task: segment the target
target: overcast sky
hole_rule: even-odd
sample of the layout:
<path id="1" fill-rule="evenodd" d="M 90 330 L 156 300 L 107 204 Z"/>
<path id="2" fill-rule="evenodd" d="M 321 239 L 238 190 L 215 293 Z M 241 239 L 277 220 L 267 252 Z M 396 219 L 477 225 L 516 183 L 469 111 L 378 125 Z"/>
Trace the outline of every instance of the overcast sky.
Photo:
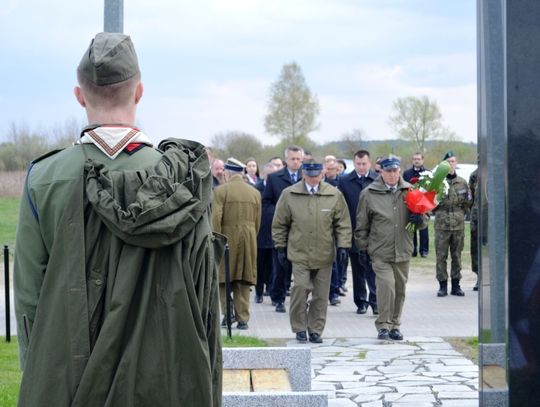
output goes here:
<path id="1" fill-rule="evenodd" d="M 308 85 L 320 100 L 320 130 L 310 135 L 318 142 L 335 140 L 355 128 L 363 129 L 368 139 L 396 138 L 387 124 L 392 104 L 397 97 L 426 95 L 438 102 L 446 124 L 464 141 L 476 141 L 476 2 L 468 0 L 207 0 L 124 0 L 124 32 L 132 36 L 139 57 L 145 90 L 138 112 L 138 124 L 155 141 L 172 136 L 193 139 L 207 144 L 218 131 L 239 130 L 253 134 L 267 145 L 278 141 L 265 133 L 263 124 L 270 84 L 277 79 L 283 65 L 295 61 L 301 66 Z M 103 0 L 0 0 L 0 141 L 4 139 L 10 123 L 25 124 L 32 129 L 47 129 L 73 118 L 85 122 L 84 112 L 75 101 L 72 90 L 76 83 L 75 69 L 91 38 L 103 28 Z"/>

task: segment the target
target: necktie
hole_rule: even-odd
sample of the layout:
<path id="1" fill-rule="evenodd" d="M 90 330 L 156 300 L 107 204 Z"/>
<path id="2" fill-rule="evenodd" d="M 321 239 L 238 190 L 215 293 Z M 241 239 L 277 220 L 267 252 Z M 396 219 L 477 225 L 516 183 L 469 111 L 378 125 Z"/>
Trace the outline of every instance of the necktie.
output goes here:
<path id="1" fill-rule="evenodd" d="M 316 192 L 314 187 L 313 186 L 310 190 L 310 192 L 312 195 L 316 193 L 314 192 Z"/>
<path id="2" fill-rule="evenodd" d="M 291 173 L 291 177 L 292 183 L 295 183 L 296 181 L 296 173 Z"/>

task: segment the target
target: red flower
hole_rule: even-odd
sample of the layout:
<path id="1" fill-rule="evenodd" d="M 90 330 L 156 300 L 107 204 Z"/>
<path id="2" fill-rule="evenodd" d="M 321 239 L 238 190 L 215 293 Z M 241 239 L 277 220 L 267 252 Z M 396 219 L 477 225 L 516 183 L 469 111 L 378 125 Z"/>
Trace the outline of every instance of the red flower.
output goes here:
<path id="1" fill-rule="evenodd" d="M 423 192 L 418 189 L 410 189 L 405 196 L 405 202 L 410 212 L 417 214 L 424 214 L 430 212 L 438 205 L 434 202 L 436 194 L 436 191 L 431 191 Z"/>

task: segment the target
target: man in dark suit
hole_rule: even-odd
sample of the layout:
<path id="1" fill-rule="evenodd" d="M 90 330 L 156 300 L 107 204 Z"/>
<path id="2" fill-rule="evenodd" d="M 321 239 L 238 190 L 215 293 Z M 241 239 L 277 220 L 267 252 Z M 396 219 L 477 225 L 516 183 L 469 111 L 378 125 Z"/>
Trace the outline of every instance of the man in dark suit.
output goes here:
<path id="1" fill-rule="evenodd" d="M 271 228 L 274 212 L 274 206 L 262 203 L 262 209 L 261 224 L 257 238 L 257 280 L 255 292 L 255 303 L 263 303 L 263 295 L 269 295 L 273 271 L 273 261 L 272 257 L 273 247 L 273 243 L 271 233 Z M 270 162 L 262 166 L 261 178 L 255 186 L 260 192 L 262 197 L 266 184 L 266 181 L 268 176 L 277 170 L 275 165 Z"/>
<path id="2" fill-rule="evenodd" d="M 403 179 L 411 184 L 415 184 L 418 180 L 422 172 L 426 171 L 426 169 L 423 165 L 424 159 L 423 153 L 417 152 L 413 154 L 412 161 L 412 167 L 403 172 Z M 413 237 L 413 243 L 414 247 L 413 250 L 412 257 L 416 257 L 419 252 L 422 257 L 427 257 L 429 250 L 429 239 L 428 228 L 426 228 L 421 230 L 415 231 Z M 420 243 L 418 249 L 418 242 L 417 235 L 419 235 L 419 239 Z"/>
<path id="3" fill-rule="evenodd" d="M 262 197 L 263 204 L 273 213 L 275 212 L 275 206 L 283 190 L 292 185 L 301 179 L 301 167 L 304 156 L 303 148 L 293 145 L 287 148 L 285 152 L 286 157 L 286 167 L 270 175 L 267 180 Z M 291 267 L 290 263 L 284 267 L 278 262 L 276 250 L 273 250 L 273 258 L 274 266 L 272 282 L 271 295 L 272 303 L 276 305 L 276 312 L 286 312 L 284 304 L 287 290 L 287 286 L 290 286 L 291 272 Z"/>
<path id="4" fill-rule="evenodd" d="M 366 251 L 359 251 L 353 240 L 352 248 L 349 253 L 351 263 L 353 282 L 353 296 L 358 314 L 365 314 L 371 305 L 374 315 L 378 315 L 375 276 L 371 264 L 371 260 Z M 355 230 L 356 224 L 356 215 L 359 198 L 361 192 L 378 177 L 377 173 L 371 169 L 371 164 L 369 152 L 365 150 L 358 150 L 353 157 L 354 171 L 339 178 L 338 188 L 344 195 L 347 203 L 353 230 Z M 366 285 L 369 290 L 369 295 L 367 291 Z"/>

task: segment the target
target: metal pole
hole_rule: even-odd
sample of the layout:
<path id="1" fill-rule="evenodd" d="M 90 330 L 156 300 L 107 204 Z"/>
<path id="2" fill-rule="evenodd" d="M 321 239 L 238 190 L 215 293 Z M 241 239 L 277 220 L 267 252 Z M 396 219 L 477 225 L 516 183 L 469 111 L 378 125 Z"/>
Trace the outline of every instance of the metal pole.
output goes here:
<path id="1" fill-rule="evenodd" d="M 227 330 L 227 334 L 230 339 L 232 337 L 231 328 L 232 323 L 231 318 L 231 307 L 232 303 L 231 298 L 231 290 L 230 275 L 229 252 L 229 248 L 228 243 L 225 247 L 225 254 L 224 258 L 225 264 L 225 277 L 226 299 L 226 308 L 225 313 Z"/>
<path id="2" fill-rule="evenodd" d="M 105 0 L 104 5 L 104 32 L 119 33 L 123 33 L 123 0 Z"/>
<path id="3" fill-rule="evenodd" d="M 10 296 L 9 273 L 9 247 L 6 245 L 4 245 L 4 264 L 5 298 L 6 325 L 6 342 L 10 342 L 11 338 L 10 329 Z"/>

